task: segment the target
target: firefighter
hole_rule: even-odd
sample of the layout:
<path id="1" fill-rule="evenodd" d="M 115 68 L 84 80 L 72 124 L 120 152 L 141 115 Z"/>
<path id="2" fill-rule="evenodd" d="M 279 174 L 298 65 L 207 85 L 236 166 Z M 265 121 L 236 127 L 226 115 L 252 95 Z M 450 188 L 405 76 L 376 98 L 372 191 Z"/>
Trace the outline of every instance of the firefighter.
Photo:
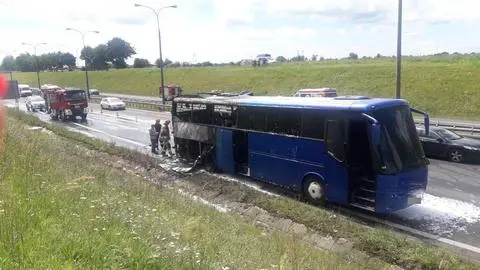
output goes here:
<path id="1" fill-rule="evenodd" d="M 159 137 L 161 130 L 162 126 L 160 120 L 161 119 L 156 119 L 155 125 L 155 129 L 157 133 L 157 139 L 156 137 L 157 145 L 157 149 L 155 150 L 159 150 L 158 147 Z M 160 142 L 160 147 L 164 147 L 163 146 Z"/>
<path id="2" fill-rule="evenodd" d="M 168 120 L 166 120 L 162 126 L 160 134 L 160 139 L 162 146 L 162 155 L 166 156 L 166 151 L 171 157 L 173 154 L 171 149 L 170 138 L 170 132 L 169 127 L 170 121 Z"/>
<path id="3" fill-rule="evenodd" d="M 158 148 L 158 138 L 159 134 L 156 130 L 155 124 L 152 124 L 150 129 L 149 131 L 151 143 L 151 152 L 155 154 L 158 154 L 157 150 Z"/>

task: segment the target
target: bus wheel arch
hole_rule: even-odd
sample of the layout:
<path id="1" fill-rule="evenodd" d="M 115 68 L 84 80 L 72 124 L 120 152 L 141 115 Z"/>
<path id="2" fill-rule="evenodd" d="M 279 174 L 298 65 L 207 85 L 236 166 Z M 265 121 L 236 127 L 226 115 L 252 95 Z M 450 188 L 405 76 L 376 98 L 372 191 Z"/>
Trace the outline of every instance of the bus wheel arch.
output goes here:
<path id="1" fill-rule="evenodd" d="M 321 175 L 312 173 L 308 173 L 310 174 L 305 175 L 302 182 L 302 194 L 305 200 L 312 204 L 322 206 L 326 204 L 326 187 L 324 179 Z"/>

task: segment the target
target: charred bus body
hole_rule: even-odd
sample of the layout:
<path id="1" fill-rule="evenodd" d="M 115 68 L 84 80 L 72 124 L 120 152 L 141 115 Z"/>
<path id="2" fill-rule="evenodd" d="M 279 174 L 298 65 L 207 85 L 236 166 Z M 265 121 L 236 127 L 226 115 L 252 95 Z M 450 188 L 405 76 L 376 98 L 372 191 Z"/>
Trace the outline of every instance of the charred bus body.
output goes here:
<path id="1" fill-rule="evenodd" d="M 172 107 L 172 120 L 177 156 L 191 162 L 201 156 L 205 157 L 203 163 L 208 167 L 232 174 L 239 174 L 294 190 L 300 193 L 309 201 L 320 205 L 327 201 L 343 205 L 349 205 L 379 213 L 390 213 L 421 202 L 428 180 L 428 163 L 419 140 L 411 111 L 424 114 L 427 128 L 429 124 L 427 114 L 409 107 L 405 100 L 391 99 L 376 99 L 365 97 L 304 98 L 292 97 L 263 97 L 242 96 L 238 97 L 175 98 Z"/>

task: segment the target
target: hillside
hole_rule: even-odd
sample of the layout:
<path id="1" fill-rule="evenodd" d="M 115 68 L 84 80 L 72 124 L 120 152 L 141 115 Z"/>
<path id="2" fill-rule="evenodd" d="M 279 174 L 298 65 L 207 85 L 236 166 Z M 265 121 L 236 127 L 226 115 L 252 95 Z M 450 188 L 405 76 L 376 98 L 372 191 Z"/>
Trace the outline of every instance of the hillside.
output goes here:
<path id="1" fill-rule="evenodd" d="M 395 60 L 364 60 L 355 62 L 337 61 L 333 62 L 273 65 L 268 67 L 254 68 L 249 66 L 241 67 L 166 68 L 166 82 L 178 83 L 188 92 L 202 91 L 215 89 L 230 90 L 253 89 L 257 95 L 269 94 L 292 95 L 298 88 L 327 86 L 338 88 L 341 94 L 359 94 L 380 97 L 393 97 L 395 93 Z M 403 61 L 402 97 L 436 117 L 480 118 L 480 96 L 477 84 L 480 80 L 480 58 L 466 58 L 464 59 L 445 59 L 407 60 Z M 91 72 L 91 88 L 98 88 L 102 91 L 143 95 L 156 95 L 159 83 L 159 68 L 131 69 Z M 60 72 L 58 73 L 41 73 L 42 83 L 51 83 L 66 86 L 74 86 L 85 87 L 84 72 Z M 36 73 L 15 73 L 13 77 L 23 83 L 36 85 Z"/>

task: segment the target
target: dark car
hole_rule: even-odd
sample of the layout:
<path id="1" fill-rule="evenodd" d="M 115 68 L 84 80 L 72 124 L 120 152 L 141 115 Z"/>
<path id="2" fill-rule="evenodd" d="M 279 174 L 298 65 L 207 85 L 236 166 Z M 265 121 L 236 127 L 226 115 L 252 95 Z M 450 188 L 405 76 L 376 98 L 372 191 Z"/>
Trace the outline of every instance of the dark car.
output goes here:
<path id="1" fill-rule="evenodd" d="M 427 136 L 424 129 L 417 127 L 417 130 L 425 152 L 427 157 L 445 158 L 453 162 L 461 163 L 467 161 L 473 161 L 478 162 L 480 159 L 480 140 L 465 137 L 444 128 L 432 127 L 430 129 L 429 135 Z"/>

